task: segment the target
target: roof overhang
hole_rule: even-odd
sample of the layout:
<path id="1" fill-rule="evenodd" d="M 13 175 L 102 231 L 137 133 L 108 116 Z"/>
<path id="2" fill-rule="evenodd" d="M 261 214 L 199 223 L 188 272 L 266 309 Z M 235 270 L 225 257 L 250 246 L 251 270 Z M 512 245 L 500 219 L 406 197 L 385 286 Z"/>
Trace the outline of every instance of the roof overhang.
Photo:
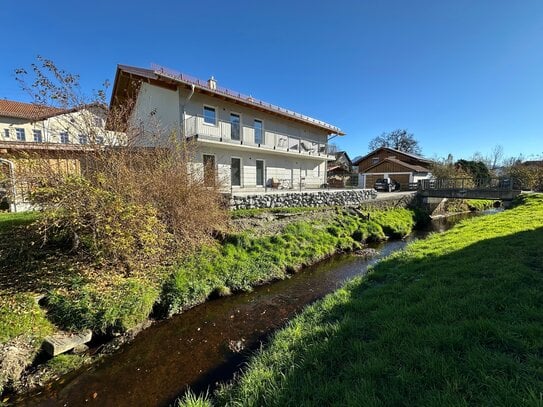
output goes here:
<path id="1" fill-rule="evenodd" d="M 165 68 L 156 67 L 152 69 L 146 69 L 118 64 L 111 98 L 110 107 L 118 106 L 130 100 L 135 100 L 141 82 L 145 82 L 175 91 L 180 87 L 192 89 L 196 92 L 231 102 L 243 106 L 268 113 L 286 119 L 291 120 L 324 130 L 330 135 L 346 135 L 339 128 L 321 121 L 253 98 L 221 87 L 211 88 L 207 82 L 187 75 L 171 71 Z"/>

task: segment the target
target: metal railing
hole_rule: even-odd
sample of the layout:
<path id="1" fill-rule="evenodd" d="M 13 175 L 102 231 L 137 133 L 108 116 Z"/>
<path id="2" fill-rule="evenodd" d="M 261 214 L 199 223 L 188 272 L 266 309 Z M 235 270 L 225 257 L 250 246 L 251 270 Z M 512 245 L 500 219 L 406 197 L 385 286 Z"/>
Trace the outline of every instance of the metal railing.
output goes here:
<path id="1" fill-rule="evenodd" d="M 215 124 L 207 123 L 203 116 L 193 116 L 186 119 L 184 129 L 186 137 L 195 137 L 229 143 L 252 146 L 268 149 L 317 156 L 329 157 L 327 143 L 320 143 L 315 141 L 278 132 L 262 129 L 259 138 L 259 129 L 250 126 L 242 125 L 232 125 L 232 123 L 226 121 L 216 120 Z"/>
<path id="2" fill-rule="evenodd" d="M 462 178 L 432 179 L 419 180 L 419 190 L 451 190 L 455 189 L 466 190 L 512 190 L 514 187 L 514 181 L 510 178 L 498 178 L 486 178 L 482 179 Z"/>

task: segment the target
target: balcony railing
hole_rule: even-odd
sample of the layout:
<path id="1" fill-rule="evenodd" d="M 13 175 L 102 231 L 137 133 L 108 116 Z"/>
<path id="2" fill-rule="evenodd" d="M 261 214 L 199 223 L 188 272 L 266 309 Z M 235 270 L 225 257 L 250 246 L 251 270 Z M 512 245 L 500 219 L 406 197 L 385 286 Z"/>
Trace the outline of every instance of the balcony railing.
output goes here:
<path id="1" fill-rule="evenodd" d="M 327 143 L 321 143 L 303 138 L 264 129 L 256 129 L 253 127 L 229 122 L 217 120 L 215 124 L 206 123 L 203 117 L 199 116 L 192 116 L 185 120 L 185 133 L 186 137 L 195 137 L 229 143 L 262 148 L 265 149 L 297 153 L 314 156 L 330 157 Z"/>

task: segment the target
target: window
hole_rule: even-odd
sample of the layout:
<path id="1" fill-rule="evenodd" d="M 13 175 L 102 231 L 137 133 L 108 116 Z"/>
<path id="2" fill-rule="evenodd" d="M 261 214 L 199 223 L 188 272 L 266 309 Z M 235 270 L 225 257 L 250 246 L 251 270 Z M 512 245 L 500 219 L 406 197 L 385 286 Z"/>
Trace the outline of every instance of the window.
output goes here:
<path id="1" fill-rule="evenodd" d="M 372 160 L 372 164 L 377 164 L 379 161 L 379 157 L 373 157 Z"/>
<path id="2" fill-rule="evenodd" d="M 88 139 L 87 135 L 84 134 L 80 134 L 79 137 L 79 144 L 88 144 Z"/>
<path id="3" fill-rule="evenodd" d="M 99 144 L 104 144 L 105 140 L 104 142 L 104 136 L 97 136 L 96 139 L 96 143 Z"/>
<path id="4" fill-rule="evenodd" d="M 204 116 L 204 123 L 212 125 L 216 125 L 216 112 L 215 108 L 207 106 L 204 106 L 203 110 Z"/>
<path id="5" fill-rule="evenodd" d="M 4 137 L 6 138 L 10 138 L 10 130 L 9 128 L 5 128 L 4 131 Z"/>
<path id="6" fill-rule="evenodd" d="M 261 120 L 254 119 L 254 123 L 255 143 L 256 144 L 264 144 L 265 140 L 264 141 L 263 129 L 263 125 Z"/>
<path id="7" fill-rule="evenodd" d="M 42 143 L 41 142 L 43 141 L 42 134 L 41 130 L 33 130 L 33 136 L 34 142 Z"/>
<path id="8" fill-rule="evenodd" d="M 15 130 L 15 135 L 18 141 L 26 141 L 25 129 L 22 129 L 18 128 L 16 129 Z"/>
<path id="9" fill-rule="evenodd" d="M 215 156 L 211 155 L 204 154 L 203 156 L 204 174 L 204 185 L 207 186 L 213 186 L 215 183 Z"/>
<path id="10" fill-rule="evenodd" d="M 230 114 L 231 134 L 231 139 L 234 140 L 240 140 L 240 117 L 238 114 L 232 113 Z"/>
<path id="11" fill-rule="evenodd" d="M 262 160 L 256 160 L 256 185 L 259 186 L 263 186 L 264 184 L 264 161 Z"/>
<path id="12" fill-rule="evenodd" d="M 16 133 L 16 139 L 19 141 L 26 141 L 25 130 L 22 128 L 17 128 L 15 129 Z"/>
<path id="13" fill-rule="evenodd" d="M 232 156 L 231 161 L 231 185 L 234 186 L 241 186 L 241 159 L 239 158 L 233 158 Z"/>
<path id="14" fill-rule="evenodd" d="M 59 134 L 60 138 L 60 143 L 67 144 L 69 143 L 69 136 L 67 132 L 63 132 Z"/>

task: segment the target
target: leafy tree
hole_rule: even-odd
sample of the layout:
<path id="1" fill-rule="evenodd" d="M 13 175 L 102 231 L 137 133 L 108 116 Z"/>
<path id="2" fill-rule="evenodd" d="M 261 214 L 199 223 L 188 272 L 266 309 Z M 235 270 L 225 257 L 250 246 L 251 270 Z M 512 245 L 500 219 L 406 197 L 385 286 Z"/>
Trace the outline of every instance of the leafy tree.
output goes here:
<path id="1" fill-rule="evenodd" d="M 473 180 L 482 181 L 490 179 L 490 172 L 486 164 L 481 161 L 472 161 L 461 159 L 456 162 L 454 166 L 458 169 L 462 170 L 469 174 L 473 179 Z"/>
<path id="2" fill-rule="evenodd" d="M 392 148 L 403 152 L 415 154 L 421 154 L 421 149 L 417 141 L 412 133 L 408 133 L 406 129 L 398 129 L 387 133 L 383 133 L 370 141 L 369 148 L 372 151 L 379 148 L 384 147 Z"/>

